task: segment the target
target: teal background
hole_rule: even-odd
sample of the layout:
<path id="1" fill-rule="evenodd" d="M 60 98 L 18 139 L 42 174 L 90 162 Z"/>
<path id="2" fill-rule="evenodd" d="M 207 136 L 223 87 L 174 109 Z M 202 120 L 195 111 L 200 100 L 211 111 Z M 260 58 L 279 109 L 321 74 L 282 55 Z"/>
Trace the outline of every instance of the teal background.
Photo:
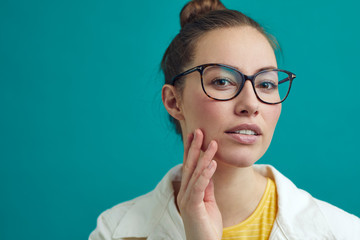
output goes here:
<path id="1" fill-rule="evenodd" d="M 182 145 L 169 124 L 159 96 L 163 78 L 158 69 L 161 57 L 171 40 L 179 30 L 178 14 L 186 1 L 110 1 L 90 0 L 86 1 L 52 0 L 16 1 L 0 0 L 0 230 L 0 239 L 86 239 L 95 226 L 97 216 L 107 208 L 150 191 L 170 168 L 182 160 Z M 315 196 L 359 216 L 360 212 L 358 205 L 360 196 L 359 179 L 360 159 L 358 154 L 360 129 L 359 80 L 360 31 L 358 19 L 358 2 L 349 0 L 337 1 L 253 1 L 223 0 L 227 7 L 242 11 L 261 23 L 279 40 L 284 53 L 278 66 L 297 73 L 290 96 L 283 106 L 282 114 L 271 147 L 260 162 L 273 164 L 298 186 L 305 189 Z"/>

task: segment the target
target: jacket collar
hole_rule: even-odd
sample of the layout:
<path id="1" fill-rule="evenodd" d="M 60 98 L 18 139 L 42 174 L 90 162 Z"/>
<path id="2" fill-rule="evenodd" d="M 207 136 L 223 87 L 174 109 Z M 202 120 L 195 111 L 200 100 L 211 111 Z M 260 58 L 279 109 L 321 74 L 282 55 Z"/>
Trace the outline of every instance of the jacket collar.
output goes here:
<path id="1" fill-rule="evenodd" d="M 131 201 L 132 205 L 119 223 L 113 234 L 113 238 L 122 238 L 131 237 L 153 239 L 186 239 L 181 218 L 177 211 L 174 200 L 174 191 L 172 185 L 173 180 L 181 177 L 181 165 L 178 165 L 169 171 L 153 191 L 143 196 L 141 196 Z M 274 180 L 275 181 L 278 195 L 278 212 L 275 223 L 280 230 L 276 232 L 275 238 L 281 236 L 281 239 L 316 239 L 321 235 L 325 239 L 335 239 L 325 218 L 315 200 L 309 193 L 299 189 L 287 178 L 270 165 L 254 165 L 254 169 L 261 174 Z M 270 239 L 274 238 L 275 232 L 273 232 Z"/>
<path id="2" fill-rule="evenodd" d="M 335 239 L 335 238 L 327 221 L 315 199 L 308 193 L 296 187 L 292 182 L 273 167 L 269 165 L 254 165 L 255 170 L 264 176 L 274 179 L 276 184 L 278 199 L 278 213 L 276 219 L 276 223 L 280 230 L 282 235 L 288 239 L 319 239 L 319 236 L 322 236 L 322 239 Z"/>

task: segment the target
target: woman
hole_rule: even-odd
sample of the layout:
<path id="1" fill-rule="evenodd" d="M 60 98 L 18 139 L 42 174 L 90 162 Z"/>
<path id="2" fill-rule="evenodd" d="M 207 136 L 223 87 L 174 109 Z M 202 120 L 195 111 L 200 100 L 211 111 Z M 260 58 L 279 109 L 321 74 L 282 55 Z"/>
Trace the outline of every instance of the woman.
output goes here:
<path id="1" fill-rule="evenodd" d="M 177 166 L 170 171 L 153 191 L 136 199 L 118 205 L 102 214 L 98 220 L 98 225 L 94 232 L 90 235 L 90 239 L 127 239 L 131 238 L 150 239 L 267 239 L 360 239 L 360 219 L 326 203 L 313 198 L 307 193 L 296 188 L 290 181 L 271 166 L 254 165 L 263 155 L 269 147 L 281 110 L 281 104 L 287 97 L 295 74 L 288 71 L 278 69 L 275 54 L 276 42 L 254 21 L 240 12 L 226 9 L 221 2 L 213 0 L 190 1 L 181 12 L 181 30 L 169 46 L 163 58 L 162 67 L 165 77 L 165 83 L 162 90 L 163 103 L 184 143 L 184 158 L 182 166 Z"/>

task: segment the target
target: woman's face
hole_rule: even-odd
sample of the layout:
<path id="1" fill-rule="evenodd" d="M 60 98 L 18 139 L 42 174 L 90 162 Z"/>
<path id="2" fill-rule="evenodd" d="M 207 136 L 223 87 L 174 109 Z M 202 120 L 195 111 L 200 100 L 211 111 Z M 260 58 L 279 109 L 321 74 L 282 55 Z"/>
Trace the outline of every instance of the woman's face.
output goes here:
<path id="1" fill-rule="evenodd" d="M 199 127 L 203 132 L 205 137 L 202 149 L 205 150 L 211 140 L 217 140 L 218 148 L 215 158 L 218 162 L 234 166 L 243 167 L 251 166 L 256 161 L 261 158 L 269 146 L 281 111 L 281 104 L 274 105 L 264 104 L 257 99 L 250 81 L 246 82 L 240 94 L 234 99 L 227 101 L 217 101 L 206 96 L 201 87 L 200 74 L 195 72 L 187 75 L 180 103 L 183 118 L 180 122 L 184 137 Z M 267 39 L 255 29 L 250 27 L 233 27 L 231 28 L 214 30 L 201 37 L 196 46 L 194 60 L 189 68 L 208 63 L 219 63 L 229 65 L 239 69 L 244 75 L 252 75 L 265 68 L 276 68 L 277 66 L 275 54 Z M 258 135 L 252 135 L 254 130 Z"/>

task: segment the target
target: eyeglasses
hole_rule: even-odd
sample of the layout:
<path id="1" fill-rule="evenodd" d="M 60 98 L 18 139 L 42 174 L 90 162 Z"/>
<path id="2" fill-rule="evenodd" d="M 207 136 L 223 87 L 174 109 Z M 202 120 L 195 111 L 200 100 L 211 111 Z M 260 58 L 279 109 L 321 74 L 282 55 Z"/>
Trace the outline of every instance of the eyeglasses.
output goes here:
<path id="1" fill-rule="evenodd" d="M 200 72 L 202 88 L 205 94 L 209 97 L 215 100 L 224 101 L 230 100 L 236 97 L 241 91 L 247 79 L 251 81 L 255 94 L 260 101 L 267 104 L 277 104 L 283 102 L 289 94 L 292 82 L 296 75 L 288 71 L 277 69 L 269 69 L 263 70 L 251 76 L 245 75 L 233 67 L 221 64 L 205 64 L 190 69 L 174 77 L 171 82 L 173 86 L 177 80 L 186 75 L 196 71 Z"/>

